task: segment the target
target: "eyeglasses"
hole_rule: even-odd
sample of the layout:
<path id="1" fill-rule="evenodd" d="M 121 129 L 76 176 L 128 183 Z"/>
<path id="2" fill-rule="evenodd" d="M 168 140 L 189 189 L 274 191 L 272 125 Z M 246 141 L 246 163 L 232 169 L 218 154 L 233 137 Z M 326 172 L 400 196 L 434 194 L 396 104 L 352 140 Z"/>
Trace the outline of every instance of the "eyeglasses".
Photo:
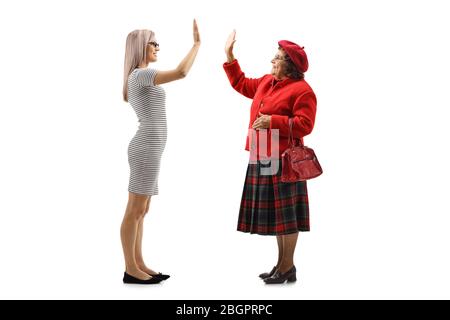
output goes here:
<path id="1" fill-rule="evenodd" d="M 276 60 L 285 61 L 290 59 L 287 57 L 283 57 L 278 55 L 274 55 L 276 56 L 272 59 Z"/>
<path id="2" fill-rule="evenodd" d="M 148 45 L 151 45 L 155 47 L 155 48 L 159 48 L 159 43 L 152 41 L 153 42 L 149 42 Z"/>

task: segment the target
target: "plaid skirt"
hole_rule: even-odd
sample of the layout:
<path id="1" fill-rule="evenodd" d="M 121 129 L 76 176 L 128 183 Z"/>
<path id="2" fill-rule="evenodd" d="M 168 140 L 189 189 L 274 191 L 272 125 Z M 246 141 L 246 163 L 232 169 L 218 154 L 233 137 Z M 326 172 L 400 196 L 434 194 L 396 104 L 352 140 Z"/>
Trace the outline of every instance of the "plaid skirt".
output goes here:
<path id="1" fill-rule="evenodd" d="M 280 235 L 294 233 L 300 231 L 304 232 L 310 230 L 309 219 L 309 210 L 307 188 L 306 181 L 290 183 L 285 183 L 281 182 L 281 160 L 277 172 L 271 175 L 267 175 L 267 172 L 262 172 L 262 170 L 268 170 L 270 163 L 264 164 L 258 161 L 257 163 L 249 163 L 247 170 L 246 177 L 241 200 L 238 224 L 237 230 L 239 231 L 264 235 Z"/>

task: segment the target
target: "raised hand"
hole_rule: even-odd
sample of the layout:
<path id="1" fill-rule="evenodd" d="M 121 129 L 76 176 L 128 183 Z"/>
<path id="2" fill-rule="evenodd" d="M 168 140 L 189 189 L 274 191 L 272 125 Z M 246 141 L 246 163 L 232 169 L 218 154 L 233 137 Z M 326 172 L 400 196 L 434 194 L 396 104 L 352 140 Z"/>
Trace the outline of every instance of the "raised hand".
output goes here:
<path id="1" fill-rule="evenodd" d="M 225 51 L 227 58 L 228 62 L 232 62 L 234 59 L 233 51 L 234 43 L 236 42 L 235 38 L 236 36 L 236 32 L 234 29 L 233 31 L 229 36 L 226 42 L 225 47 Z"/>
<path id="2" fill-rule="evenodd" d="M 193 25 L 193 32 L 194 40 L 194 44 L 199 45 L 200 45 L 201 41 L 200 39 L 200 35 L 198 30 L 198 26 L 196 21 L 194 18 Z"/>
<path id="3" fill-rule="evenodd" d="M 181 79 L 186 77 L 192 66 L 194 62 L 200 47 L 200 37 L 196 20 L 194 18 L 193 25 L 194 44 L 188 53 L 175 69 L 166 71 L 159 70 L 156 75 L 154 81 L 156 85 L 162 84 Z"/>

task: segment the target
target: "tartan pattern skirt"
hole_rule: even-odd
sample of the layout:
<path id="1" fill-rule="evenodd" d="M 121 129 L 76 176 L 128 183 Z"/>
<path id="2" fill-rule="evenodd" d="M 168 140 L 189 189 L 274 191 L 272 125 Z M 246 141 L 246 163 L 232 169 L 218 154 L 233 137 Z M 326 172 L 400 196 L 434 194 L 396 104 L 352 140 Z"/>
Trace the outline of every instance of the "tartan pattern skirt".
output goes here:
<path id="1" fill-rule="evenodd" d="M 279 163 L 278 171 L 272 175 L 263 175 L 262 170 L 270 166 L 270 163 L 264 164 L 258 161 L 257 163 L 249 163 L 248 166 L 241 201 L 237 231 L 252 233 L 263 235 L 281 235 L 293 233 L 310 231 L 309 218 L 309 209 L 307 188 L 306 181 L 290 183 L 285 183 L 281 182 L 281 160 Z"/>

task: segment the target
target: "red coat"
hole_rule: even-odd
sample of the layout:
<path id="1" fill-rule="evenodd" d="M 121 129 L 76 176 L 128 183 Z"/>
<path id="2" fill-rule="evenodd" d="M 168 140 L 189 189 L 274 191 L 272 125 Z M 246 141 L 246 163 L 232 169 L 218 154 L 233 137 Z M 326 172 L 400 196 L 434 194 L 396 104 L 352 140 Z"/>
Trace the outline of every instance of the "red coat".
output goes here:
<path id="1" fill-rule="evenodd" d="M 268 156 L 270 156 L 271 144 L 271 129 L 279 129 L 279 144 L 278 157 L 288 148 L 289 126 L 289 118 L 293 118 L 293 134 L 294 138 L 300 139 L 312 132 L 314 125 L 316 110 L 316 98 L 314 92 L 305 80 L 286 79 L 278 81 L 271 75 L 266 75 L 257 79 L 246 78 L 239 65 L 238 60 L 228 63 L 224 63 L 223 67 L 233 88 L 243 95 L 253 100 L 250 112 L 249 133 L 251 133 L 253 123 L 257 118 L 259 112 L 267 115 L 271 115 L 270 129 L 268 131 Z M 249 135 L 247 135 L 246 150 L 249 150 Z M 260 134 L 256 133 L 257 141 L 257 146 L 259 146 Z M 258 155 L 264 157 L 266 154 L 260 152 L 258 147 L 257 151 Z"/>

